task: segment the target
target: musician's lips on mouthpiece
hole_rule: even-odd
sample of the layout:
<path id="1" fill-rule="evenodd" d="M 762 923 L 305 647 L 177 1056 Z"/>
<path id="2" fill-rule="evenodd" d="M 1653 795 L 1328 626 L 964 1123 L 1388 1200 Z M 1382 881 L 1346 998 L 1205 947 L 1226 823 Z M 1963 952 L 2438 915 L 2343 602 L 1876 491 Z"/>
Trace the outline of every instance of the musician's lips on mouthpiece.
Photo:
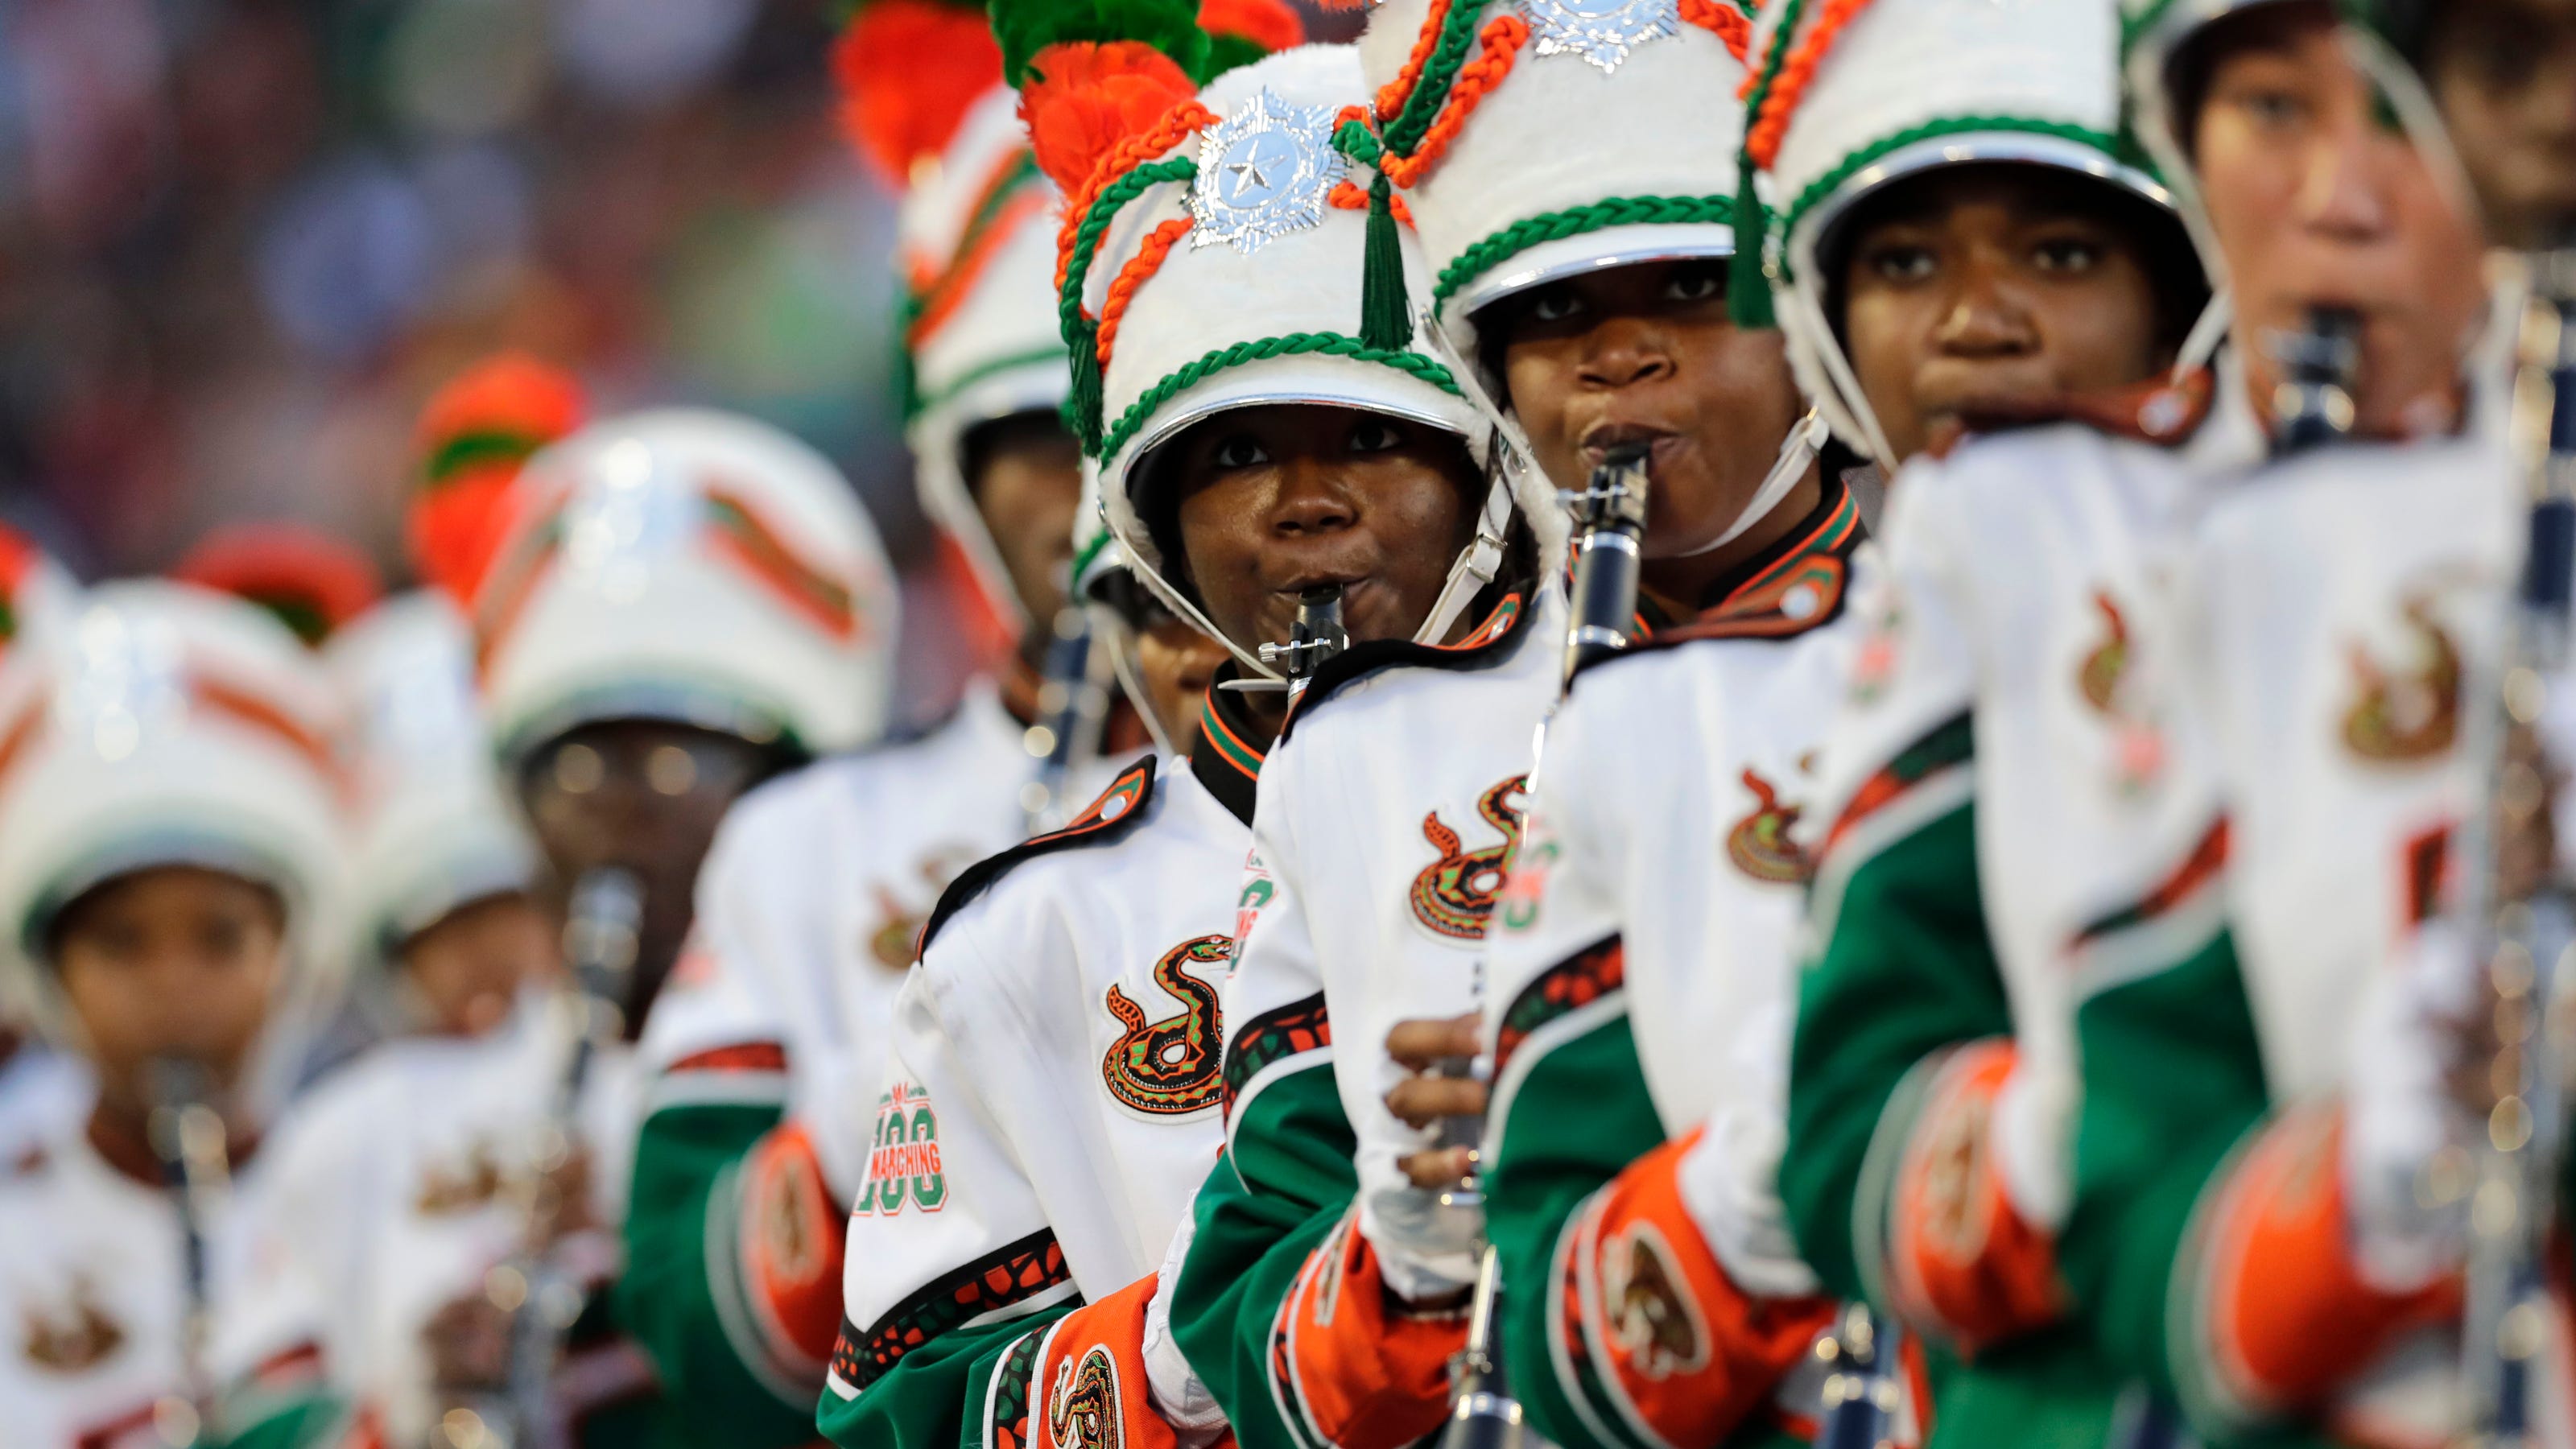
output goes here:
<path id="1" fill-rule="evenodd" d="M 1593 425 L 1582 434 L 1580 449 L 1586 466 L 1597 469 L 1602 466 L 1612 452 L 1625 448 L 1644 448 L 1647 454 L 1650 471 L 1662 465 L 1688 441 L 1678 429 L 1645 422 L 1622 420 L 1604 420 Z"/>
<path id="2" fill-rule="evenodd" d="M 1327 586 L 1340 588 L 1343 624 L 1352 643 L 1408 635 L 1411 630 L 1395 627 L 1401 621 L 1389 620 L 1397 602 L 1372 571 L 1344 565 L 1339 567 L 1311 567 L 1292 574 L 1273 588 L 1273 596 L 1265 611 L 1266 633 L 1272 642 L 1287 643 L 1304 593 Z"/>

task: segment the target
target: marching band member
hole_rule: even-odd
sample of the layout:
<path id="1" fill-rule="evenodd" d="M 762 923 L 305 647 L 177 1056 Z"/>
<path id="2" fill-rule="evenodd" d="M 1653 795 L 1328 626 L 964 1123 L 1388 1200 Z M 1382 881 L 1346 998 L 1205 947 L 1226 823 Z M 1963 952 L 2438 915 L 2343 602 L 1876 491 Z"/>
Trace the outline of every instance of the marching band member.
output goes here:
<path id="1" fill-rule="evenodd" d="M 1859 626 L 1843 605 L 1858 528 L 1830 529 L 1836 490 L 1763 506 L 1799 523 L 1804 545 L 1760 552 L 1677 624 L 1585 670 L 1551 727 L 1537 803 L 1506 895 L 1487 1025 L 1502 1106 L 1488 1134 L 1487 1212 L 1504 1255 L 1503 1347 L 1530 1414 L 1562 1443 L 1700 1443 L 1812 1414 L 1813 1379 L 1784 1387 L 1826 1312 L 1769 1187 L 1779 1148 L 1796 902 L 1807 864 L 1792 830 Z M 2156 223 L 2152 204 L 2091 179 L 2099 153 L 1998 156 L 1960 117 L 1992 116 L 2023 73 L 2046 73 L 2108 120 L 2117 105 L 2108 7 L 2005 46 L 1957 45 L 1954 65 L 1859 117 L 1851 90 L 1823 79 L 1810 126 L 1855 149 L 1910 127 L 1949 129 L 1941 151 L 1901 157 L 1823 205 L 1834 213 L 1817 244 L 1828 265 L 1912 247 L 1897 286 L 1851 285 L 1849 310 L 1820 344 L 1868 353 L 1878 386 L 1854 408 L 1830 393 L 1814 332 L 1791 331 L 1791 353 L 1845 435 L 1869 447 L 1882 409 L 1914 439 L 1938 407 L 2135 380 L 2157 363 L 2158 310 L 2188 316 L 2196 287 L 2157 289 L 2131 226 Z M 1468 169 L 1480 154 L 1505 167 L 1602 105 L 1569 68 L 1550 97 L 1494 87 L 1463 134 L 1491 125 L 1504 140 L 1484 154 L 1462 148 L 1414 198 L 1415 213 L 1438 228 L 1443 206 L 1496 208 L 1490 224 L 1581 202 L 1610 217 L 1677 205 L 1663 176 L 1603 177 L 1588 151 L 1566 166 L 1573 195 L 1496 197 L 1513 184 Z M 1560 329 L 1610 351 L 1618 309 L 1563 285 L 1480 319 L 1515 409 L 1537 439 L 1655 399 L 1651 385 L 1568 398 L 1546 386 L 1551 312 L 1577 318 Z M 1691 747 L 1642 757 L 1609 744 L 1686 701 Z M 1676 74 L 1630 76 L 1619 66 L 1629 104 L 1689 112 Z M 1877 32 L 1891 57 L 1958 17 L 1912 8 Z M 1696 204 L 1732 221 L 1738 134 L 1719 136 L 1729 173 Z M 1472 1085 L 1426 1079 L 1399 1091 L 1466 1106 Z M 1649 605 L 1682 593 L 1650 552 L 1645 568 Z M 1605 259 L 1653 255 L 1611 230 L 1593 244 Z M 1726 1045 L 1708 1041 L 1710 1022 L 1730 1023 Z M 1675 878 L 1733 887 L 1674 891 Z M 1947 171 L 1964 152 L 1989 164 Z"/>
<path id="2" fill-rule="evenodd" d="M 1053 306 L 1053 189 L 1032 159 L 981 7 L 942 0 L 872 0 L 858 9 L 832 53 L 852 142 L 904 194 L 897 261 L 907 282 L 908 427 L 924 509 L 963 558 L 993 610 L 1020 627 L 1022 647 L 997 673 L 972 680 L 954 713 L 921 735 L 819 763 L 756 793 L 726 820 L 700 888 L 700 929 L 643 1050 L 657 1075 L 641 1143 L 620 1316 L 649 1348 L 694 1432 L 752 1446 L 809 1442 L 839 1322 L 843 1227 L 863 1182 L 887 1027 L 923 922 L 953 876 L 1027 834 L 1040 712 L 1038 670 L 1062 610 L 1080 482 L 1077 447 L 1056 416 L 1068 379 Z M 1108 773 L 1071 779 L 1067 788 L 1096 793 Z"/>
<path id="3" fill-rule="evenodd" d="M 59 1132 L 78 1129 L 91 1104 L 93 1090 L 82 1056 L 46 1039 L 37 1002 L 26 999 L 26 983 L 16 972 L 0 972 L 0 1164 L 15 1164 L 36 1153 Z M 0 668 L 15 651 L 29 649 L 69 622 L 77 606 L 78 590 L 70 575 L 31 541 L 13 530 L 0 526 Z"/>
<path id="4" fill-rule="evenodd" d="M 812 751 L 856 747 L 878 729 L 895 602 L 875 533 L 838 472 L 816 453 L 764 424 L 711 411 L 665 410 L 598 422 L 539 452 L 507 492 L 502 538 L 473 586 L 476 653 L 501 774 L 529 821 L 546 866 L 545 897 L 577 962 L 623 956 L 580 986 L 596 1000 L 529 991 L 506 1023 L 480 1039 L 420 1037 L 387 1045 L 355 1064 L 277 1134 L 277 1200 L 249 1253 L 264 1286 L 229 1325 L 226 1360 L 247 1376 L 232 1427 L 245 1444 L 316 1444 L 353 1421 L 390 1443 L 522 1443 L 562 1434 L 587 1445 L 649 1442 L 673 1430 L 650 1363 L 606 1321 L 643 1083 L 632 1046 L 688 928 L 690 884 L 724 809 L 760 778 Z"/>
<path id="5" fill-rule="evenodd" d="M 2462 1376 L 2461 1295 L 2476 1152 L 2513 1147 L 2453 1098 L 2509 1090 L 2489 1076 L 2498 1038 L 2480 1023 L 2503 1009 L 2458 933 L 2483 934 L 2460 885 L 2498 870 L 2497 841 L 2467 828 L 2491 782 L 2497 684 L 2516 550 L 2518 479 L 2491 342 L 2518 333 L 2519 299 L 2489 297 L 2481 213 L 2417 67 L 2452 19 L 2448 7 L 2247 0 L 2229 7 L 2143 7 L 2130 75 L 2139 108 L 2186 170 L 2233 294 L 2249 373 L 2282 455 L 2213 502 L 2198 527 L 2167 626 L 2191 664 L 2160 692 L 2202 813 L 2188 835 L 2060 944 L 2075 989 L 2084 1099 L 2062 1261 L 2104 1352 L 2170 1397 L 2190 1431 L 2216 1442 L 2269 1433 L 2337 1444 L 2499 1439 L 2504 1421 L 2467 1422 L 2486 1385 Z M 2539 1306 L 2523 1329 L 2529 1442 L 2566 1442 L 2569 1387 L 2563 1302 Z"/>
<path id="6" fill-rule="evenodd" d="M 885 1104 L 940 1126 L 937 1177 L 875 1172 L 852 1224 L 845 1376 L 860 1390 L 849 1415 L 826 1406 L 825 1423 L 843 1443 L 949 1438 L 961 1376 L 971 1438 L 1076 1444 L 1099 1419 L 1138 1442 L 1206 1442 L 1224 1422 L 1169 1340 L 1162 1263 L 1223 1140 L 1219 994 L 1240 904 L 1262 761 L 1290 705 L 1263 647 L 1291 644 L 1304 590 L 1337 586 L 1352 647 L 1411 639 L 1432 615 L 1490 486 L 1468 443 L 1483 430 L 1459 398 L 1417 374 L 1423 353 L 1259 355 L 1265 337 L 1332 337 L 1361 315 L 1369 218 L 1330 200 L 1337 178 L 1318 124 L 1361 95 L 1357 58 L 1345 47 L 1299 47 L 1225 74 L 1192 97 L 1168 53 L 1093 44 L 1037 50 L 1025 94 L 1038 151 L 1106 195 L 1123 185 L 1099 153 L 1153 168 L 1170 139 L 1067 135 L 1059 123 L 1118 86 L 1166 85 L 1168 104 L 1128 112 L 1143 127 L 1179 111 L 1198 123 L 1210 169 L 1130 196 L 1065 274 L 1096 314 L 1104 416 L 1117 415 L 1119 443 L 1104 443 L 1103 486 L 1114 531 L 1146 584 L 1236 656 L 1228 676 L 1269 689 L 1214 691 L 1186 772 L 1133 771 L 1074 826 L 977 867 L 944 899 L 905 997 Z M 961 1294 L 1002 1258 L 1035 1266 L 999 1296 Z M 911 1169 L 898 1119 L 877 1150 L 881 1166 Z M 1258 280 L 1272 299 L 1255 312 L 1222 305 Z M 1085 1307 L 1051 1327 L 1040 1321 L 1071 1294 Z M 1275 182 L 1224 170 L 1231 156 L 1276 175 Z"/>
<path id="7" fill-rule="evenodd" d="M 55 637 L 11 650 L 0 674 L 10 747 L 0 788 L 0 951 L 20 993 L 36 1001 L 53 1035 L 86 1058 L 96 1080 L 84 1128 L 13 1164 L 0 1186 L 0 1295 L 25 1336 L 0 1372 L 0 1397 L 13 1441 L 39 1446 L 193 1444 L 214 1432 L 208 1325 L 243 1283 L 235 1237 L 267 1215 L 250 1149 L 275 1104 L 266 1090 L 298 1043 L 276 1028 L 330 986 L 343 844 L 331 690 L 307 648 L 258 608 L 233 598 L 169 581 L 101 585 Z"/>
<path id="8" fill-rule="evenodd" d="M 2063 1322 L 2067 1294 L 2052 1251 L 2068 1199 L 2072 1025 L 2055 943 L 2174 828 L 2160 739 L 2133 699 L 2152 658 L 2136 626 L 2204 474 L 2257 451 L 2238 407 L 2209 417 L 2210 378 L 2173 367 L 2205 294 L 2162 186 L 2126 159 L 2117 74 L 2118 17 L 2109 6 L 2053 6 L 2049 30 L 1998 26 L 1991 11 L 1935 3 L 1868 7 L 1840 26 L 1768 31 L 1749 133 L 1787 206 L 1772 234 L 1778 308 L 1809 377 L 1895 475 L 1876 579 L 1855 601 L 1862 629 L 1798 842 L 1812 859 L 1809 962 L 1798 987 L 1778 1188 L 1802 1257 L 1834 1295 L 1868 1305 L 1923 1349 L 1935 1442 L 2102 1443 L 2123 1384 Z M 1888 100 L 1925 45 L 1965 39 L 1974 62 Z"/>

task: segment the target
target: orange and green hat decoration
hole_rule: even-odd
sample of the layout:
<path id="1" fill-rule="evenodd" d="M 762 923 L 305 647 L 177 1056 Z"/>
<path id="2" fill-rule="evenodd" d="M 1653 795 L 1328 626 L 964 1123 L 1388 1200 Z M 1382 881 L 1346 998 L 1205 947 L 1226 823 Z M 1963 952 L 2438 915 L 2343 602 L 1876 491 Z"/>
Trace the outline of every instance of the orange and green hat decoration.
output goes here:
<path id="1" fill-rule="evenodd" d="M 423 411 L 416 431 L 417 485 L 406 522 L 406 546 L 413 568 L 426 580 L 468 608 L 507 528 L 511 488 L 523 466 L 536 452 L 579 429 L 589 408 L 582 387 L 569 373 L 521 352 L 503 352 L 474 364 L 434 394 Z"/>
<path id="2" fill-rule="evenodd" d="M 383 597 L 382 579 L 370 558 L 351 542 L 292 521 L 229 525 L 211 532 L 186 553 L 169 572 L 173 579 L 248 600 L 274 616 L 307 645 L 316 647 Z"/>

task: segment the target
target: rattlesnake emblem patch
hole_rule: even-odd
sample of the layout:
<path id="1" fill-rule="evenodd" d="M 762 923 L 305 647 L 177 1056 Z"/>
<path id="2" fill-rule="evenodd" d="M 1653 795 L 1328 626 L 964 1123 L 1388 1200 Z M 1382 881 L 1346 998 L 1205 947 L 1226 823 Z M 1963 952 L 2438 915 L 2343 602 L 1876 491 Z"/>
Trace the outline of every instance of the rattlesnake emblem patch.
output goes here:
<path id="1" fill-rule="evenodd" d="M 1749 767 L 1741 773 L 1741 782 L 1755 796 L 1756 808 L 1735 825 L 1727 837 L 1728 858 L 1742 872 L 1755 880 L 1777 884 L 1800 884 L 1810 876 L 1811 863 L 1789 833 L 1803 812 L 1800 805 L 1780 803 L 1776 788 Z"/>
<path id="2" fill-rule="evenodd" d="M 1638 1373 L 1651 1381 L 1699 1371 L 1709 1363 L 1709 1335 L 1702 1312 L 1694 1301 L 1669 1244 L 1652 1224 L 1639 1220 L 1606 1244 L 1599 1263 L 1602 1294 L 1611 1336 Z"/>
<path id="3" fill-rule="evenodd" d="M 60 1311 L 30 1307 L 22 1310 L 22 1354 L 26 1361 L 48 1372 L 66 1375 L 83 1373 L 118 1353 L 127 1341 L 126 1331 L 101 1305 L 95 1287 L 86 1276 L 73 1277 L 67 1302 Z"/>
<path id="4" fill-rule="evenodd" d="M 2341 738 L 2347 749 L 2360 758 L 2377 763 L 2410 763 L 2447 752 L 2457 739 L 2463 668 L 2457 645 L 2435 616 L 2431 599 L 2421 594 L 2407 596 L 2399 608 L 2417 647 L 2413 669 L 2384 667 L 2361 642 L 2351 645 L 2351 662 L 2358 694 L 2342 715 Z"/>
<path id="5" fill-rule="evenodd" d="M 1095 1345 L 1075 1360 L 1060 1365 L 1047 1402 L 1047 1422 L 1053 1444 L 1062 1449 L 1124 1449 L 1117 1366 L 1107 1350 Z"/>
<path id="6" fill-rule="evenodd" d="M 1476 811 L 1501 838 L 1497 844 L 1467 852 L 1461 836 L 1442 821 L 1436 809 L 1425 816 L 1422 829 L 1426 839 L 1441 855 L 1415 877 L 1409 896 L 1416 921 L 1441 938 L 1469 941 L 1481 940 L 1521 833 L 1527 776 L 1521 773 L 1492 786 L 1479 797 Z"/>
<path id="7" fill-rule="evenodd" d="M 1183 1115 L 1219 1105 L 1222 1099 L 1222 1027 L 1217 988 L 1188 969 L 1192 965 L 1224 971 L 1232 958 L 1233 942 L 1226 935 L 1212 934 L 1191 939 L 1167 951 L 1151 969 L 1154 985 L 1184 1006 L 1180 1013 L 1149 1023 L 1144 1010 L 1113 983 L 1106 992 L 1105 1008 L 1127 1029 L 1102 1058 L 1103 1080 L 1114 1099 L 1132 1110 L 1155 1116 Z"/>
<path id="8" fill-rule="evenodd" d="M 2130 658 L 2130 636 L 2127 622 L 2120 608 L 2107 592 L 2097 590 L 2092 598 L 2096 609 L 2104 618 L 2105 632 L 2101 642 L 2088 652 L 2079 664 L 2077 684 L 2080 694 L 2093 709 L 2106 715 L 2115 714 L 2121 682 L 2126 674 Z"/>

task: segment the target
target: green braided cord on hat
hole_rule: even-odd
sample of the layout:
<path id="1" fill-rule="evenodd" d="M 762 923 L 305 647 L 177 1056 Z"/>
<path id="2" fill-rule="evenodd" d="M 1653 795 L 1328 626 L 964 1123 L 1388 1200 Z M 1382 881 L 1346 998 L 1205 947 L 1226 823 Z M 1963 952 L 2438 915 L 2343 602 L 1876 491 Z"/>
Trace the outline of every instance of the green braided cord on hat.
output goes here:
<path id="1" fill-rule="evenodd" d="M 1381 130 L 1385 148 L 1409 157 L 1442 111 L 1456 78 L 1475 42 L 1477 27 L 1487 6 L 1486 0 L 1455 0 L 1444 17 L 1440 37 L 1397 115 L 1386 120 Z"/>
<path id="2" fill-rule="evenodd" d="M 1731 268 L 1728 300 L 1731 319 L 1738 327 L 1770 330 L 1778 325 L 1765 264 L 1769 221 L 1759 200 L 1751 142 L 1756 122 L 1778 79 L 1806 9 L 1806 0 L 1786 0 L 1782 15 L 1746 100 L 1743 126 L 1745 141 L 1739 156 L 1739 188 L 1735 218 L 1737 259 L 1754 263 Z"/>
<path id="3" fill-rule="evenodd" d="M 1116 541 L 1108 530 L 1104 529 L 1088 542 L 1075 557 L 1068 577 L 1079 587 L 1097 559 Z"/>
<path id="4" fill-rule="evenodd" d="M 1838 166 L 1806 187 L 1794 203 L 1781 213 L 1778 229 L 1784 238 L 1791 236 L 1805 215 L 1856 176 L 1889 155 L 1927 140 L 1953 135 L 2000 132 L 2046 135 L 2075 142 L 2115 157 L 2122 152 L 2120 136 L 2071 123 L 2005 116 L 1941 118 L 1889 135 L 1846 156 Z M 1788 264 L 1784 258 L 1783 274 L 1786 279 Z"/>
<path id="5" fill-rule="evenodd" d="M 1086 448 L 1097 450 L 1105 406 L 1097 342 L 1098 325 L 1083 312 L 1082 297 L 1100 241 L 1120 210 L 1146 190 L 1165 181 L 1187 182 L 1196 176 L 1196 162 L 1184 155 L 1134 168 L 1101 189 L 1078 228 L 1059 297 L 1059 325 L 1069 352 L 1072 381 L 1066 408 L 1067 421 Z"/>
<path id="6" fill-rule="evenodd" d="M 1351 159 L 1373 168 L 1379 165 L 1386 149 L 1378 137 L 1363 121 L 1356 119 L 1342 123 L 1333 134 L 1332 141 L 1335 148 Z"/>
<path id="7" fill-rule="evenodd" d="M 1139 41 L 1165 54 L 1195 79 L 1201 79 L 1208 63 L 1209 38 L 1196 22 L 1196 0 L 988 0 L 987 11 L 1003 56 L 1004 76 L 1015 87 L 1023 86 L 1029 77 L 1031 60 L 1044 48 L 1058 43 Z"/>
<path id="8" fill-rule="evenodd" d="M 1739 219 L 1738 198 L 1726 195 L 1699 196 L 1647 196 L 1615 198 L 1531 217 L 1514 223 L 1471 245 L 1443 270 L 1434 286 L 1433 309 L 1435 315 L 1459 290 L 1513 256 L 1541 244 L 1625 225 L 1694 223 L 1733 224 Z M 1746 256 L 1739 230 L 1738 256 Z"/>
<path id="9" fill-rule="evenodd" d="M 1371 347 L 1359 338 L 1343 334 L 1305 332 L 1250 340 L 1212 351 L 1172 372 L 1139 397 L 1122 415 L 1094 455 L 1103 460 L 1116 456 L 1164 403 L 1218 371 L 1247 363 L 1300 354 L 1336 356 L 1389 366 L 1456 397 L 1464 395 L 1452 374 L 1437 362 L 1416 352 Z"/>
<path id="10" fill-rule="evenodd" d="M 433 488 L 469 468 L 491 463 L 514 464 L 525 460 L 541 446 L 541 440 L 516 433 L 503 431 L 481 431 L 461 434 L 447 441 L 430 458 L 424 468 L 424 480 Z"/>
<path id="11" fill-rule="evenodd" d="M 1057 346 L 1045 346 L 988 360 L 973 367 L 945 386 L 936 394 L 920 398 L 911 416 L 945 406 L 974 386 L 992 377 L 1021 369 L 1065 360 L 1065 353 Z"/>

